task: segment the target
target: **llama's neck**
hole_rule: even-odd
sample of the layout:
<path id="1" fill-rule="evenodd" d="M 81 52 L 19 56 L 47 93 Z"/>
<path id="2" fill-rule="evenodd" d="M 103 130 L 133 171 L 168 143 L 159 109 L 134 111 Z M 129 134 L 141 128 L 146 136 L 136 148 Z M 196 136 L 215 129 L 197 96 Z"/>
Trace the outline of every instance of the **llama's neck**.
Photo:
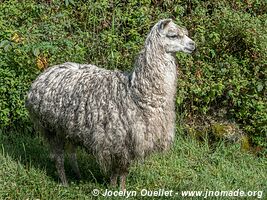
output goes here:
<path id="1" fill-rule="evenodd" d="M 168 150 L 174 138 L 175 128 L 175 101 L 177 74 L 175 60 L 173 56 L 159 52 L 148 51 L 144 50 L 139 56 L 134 70 L 131 76 L 131 93 L 135 103 L 143 110 L 142 114 L 146 129 L 144 140 L 145 151 L 148 155 L 150 151 L 160 150 Z"/>
<path id="2" fill-rule="evenodd" d="M 144 106 L 162 107 L 163 104 L 173 103 L 176 91 L 177 73 L 176 67 L 175 60 L 173 56 L 165 53 L 160 52 L 160 50 L 156 51 L 153 51 L 149 49 L 144 49 L 140 54 L 137 60 L 135 68 L 131 75 L 131 85 L 134 93 Z"/>

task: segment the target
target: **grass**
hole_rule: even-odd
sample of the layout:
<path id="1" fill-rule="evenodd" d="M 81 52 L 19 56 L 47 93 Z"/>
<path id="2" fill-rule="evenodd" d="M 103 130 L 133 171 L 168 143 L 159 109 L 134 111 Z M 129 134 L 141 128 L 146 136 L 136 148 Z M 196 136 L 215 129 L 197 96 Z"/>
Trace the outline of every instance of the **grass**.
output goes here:
<path id="1" fill-rule="evenodd" d="M 190 138 L 181 135 L 177 135 L 173 149 L 165 154 L 155 154 L 150 157 L 143 163 L 137 163 L 132 166 L 127 180 L 127 191 L 137 191 L 137 197 L 131 197 L 128 199 L 140 199 L 140 193 L 142 189 L 156 191 L 160 189 L 178 191 L 178 195 L 170 197 L 142 197 L 145 199 L 177 199 L 180 195 L 182 191 L 205 191 L 209 190 L 216 191 L 241 190 L 246 191 L 263 191 L 262 199 L 266 198 L 267 186 L 267 176 L 266 171 L 267 159 L 263 157 L 256 157 L 249 153 L 240 151 L 240 146 L 237 144 L 226 144 L 223 142 L 218 143 L 213 149 L 206 142 L 202 143 Z M 0 199 L 96 199 L 92 194 L 93 189 L 97 189 L 102 193 L 107 189 L 111 190 L 107 183 L 109 179 L 100 173 L 97 165 L 93 158 L 85 153 L 84 149 L 79 149 L 78 156 L 80 166 L 82 174 L 82 180 L 77 182 L 68 162 L 66 162 L 66 171 L 70 184 L 67 188 L 61 186 L 55 172 L 55 168 L 49 157 L 49 152 L 47 146 L 41 137 L 32 135 L 25 133 L 10 133 L 9 135 L 0 133 L 0 142 L 1 146 L 0 161 Z M 203 197 L 183 197 L 186 199 L 203 199 Z M 233 199 L 229 197 L 219 197 L 216 199 Z M 258 196 L 247 197 L 244 199 L 254 199 Z M 102 195 L 97 199 L 106 199 Z M 117 199 L 117 197 L 110 197 L 107 199 Z"/>

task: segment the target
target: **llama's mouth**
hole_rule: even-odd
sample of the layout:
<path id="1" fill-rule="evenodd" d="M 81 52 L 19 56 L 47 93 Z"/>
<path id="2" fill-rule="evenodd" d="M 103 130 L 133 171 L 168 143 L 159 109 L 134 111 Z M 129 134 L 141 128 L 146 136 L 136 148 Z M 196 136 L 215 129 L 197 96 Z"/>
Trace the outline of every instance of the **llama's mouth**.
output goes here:
<path id="1" fill-rule="evenodd" d="M 189 48 L 185 47 L 184 50 L 186 53 L 192 53 L 195 49 L 195 47 L 191 48 Z"/>

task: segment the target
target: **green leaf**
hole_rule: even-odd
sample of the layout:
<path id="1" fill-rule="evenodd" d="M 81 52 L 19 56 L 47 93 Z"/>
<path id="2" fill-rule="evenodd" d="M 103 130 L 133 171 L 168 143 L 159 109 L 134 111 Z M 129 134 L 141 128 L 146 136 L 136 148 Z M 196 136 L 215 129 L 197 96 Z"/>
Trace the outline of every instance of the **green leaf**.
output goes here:
<path id="1" fill-rule="evenodd" d="M 10 41 L 6 40 L 2 40 L 4 41 L 1 41 L 0 46 L 0 48 L 5 48 L 5 46 L 10 45 Z"/>
<path id="2" fill-rule="evenodd" d="M 38 57 L 40 53 L 40 52 L 39 48 L 37 48 L 33 50 L 33 52 L 34 56 Z"/>
<path id="3" fill-rule="evenodd" d="M 69 4 L 70 2 L 72 5 L 76 5 L 75 4 L 73 0 L 69 0 Z"/>
<path id="4" fill-rule="evenodd" d="M 260 92 L 263 90 L 263 86 L 262 83 L 259 82 L 257 86 L 257 91 Z"/>
<path id="5" fill-rule="evenodd" d="M 69 0 L 65 0 L 65 5 L 68 6 L 69 4 Z"/>
<path id="6" fill-rule="evenodd" d="M 6 44 L 8 45 L 4 46 L 4 51 L 7 52 L 12 48 L 12 45 L 10 44 Z"/>

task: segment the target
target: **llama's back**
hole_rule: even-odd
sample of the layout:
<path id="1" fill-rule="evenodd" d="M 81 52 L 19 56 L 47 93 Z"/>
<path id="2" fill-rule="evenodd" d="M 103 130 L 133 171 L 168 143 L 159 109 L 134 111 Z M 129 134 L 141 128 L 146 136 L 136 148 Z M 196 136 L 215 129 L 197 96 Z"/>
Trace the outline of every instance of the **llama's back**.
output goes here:
<path id="1" fill-rule="evenodd" d="M 127 93 L 127 77 L 119 72 L 116 72 L 99 68 L 93 65 L 83 65 L 75 63 L 63 63 L 65 64 L 53 66 L 38 76 L 32 85 L 27 98 L 26 105 L 32 115 L 42 123 L 42 127 L 49 129 L 71 129 L 75 126 L 81 126 L 79 121 L 83 121 L 86 119 L 80 119 L 81 117 L 85 117 L 85 113 L 86 109 L 91 109 L 87 111 L 99 115 L 99 110 L 108 104 L 117 101 L 113 98 L 119 98 L 120 95 Z M 119 88 L 120 90 L 119 94 L 114 94 L 117 93 Z"/>
<path id="2" fill-rule="evenodd" d="M 28 94 L 28 97 L 26 101 L 26 105 L 29 110 L 31 115 L 34 115 L 34 121 L 38 120 L 38 121 L 42 122 L 42 127 L 49 129 L 57 129 L 57 125 L 62 126 L 60 122 L 62 115 L 66 115 L 69 109 L 67 108 L 75 109 L 78 105 L 79 96 L 77 96 L 77 91 L 84 92 L 90 88 L 85 89 L 85 85 L 90 87 L 88 76 L 84 80 L 84 76 L 92 74 L 96 71 L 98 73 L 98 68 L 93 65 L 81 65 L 74 63 L 64 63 L 64 64 L 51 67 L 37 77 L 38 78 L 34 81 Z M 83 97 L 80 101 L 84 100 Z M 86 94 L 81 94 L 84 96 Z"/>

